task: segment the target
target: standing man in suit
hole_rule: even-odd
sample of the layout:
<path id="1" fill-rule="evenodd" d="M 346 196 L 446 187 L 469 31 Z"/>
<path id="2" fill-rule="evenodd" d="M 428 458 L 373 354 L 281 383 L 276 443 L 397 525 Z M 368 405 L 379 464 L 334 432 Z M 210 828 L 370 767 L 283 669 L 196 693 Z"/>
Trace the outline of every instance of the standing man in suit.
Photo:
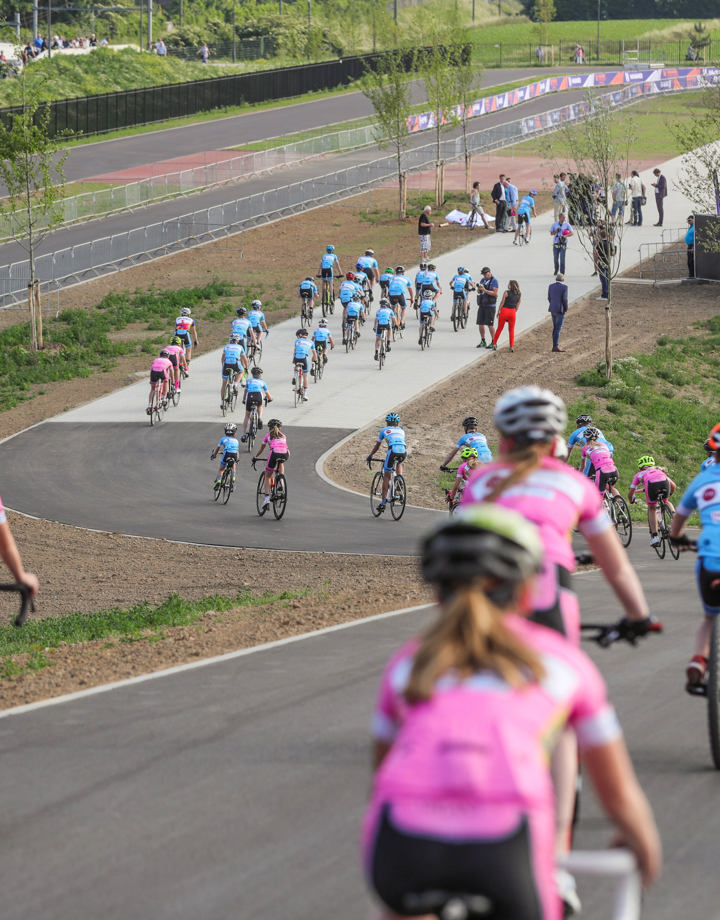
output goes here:
<path id="1" fill-rule="evenodd" d="M 552 352 L 562 352 L 565 350 L 559 347 L 559 338 L 560 334 L 568 308 L 568 287 L 564 282 L 564 275 L 558 271 L 555 282 L 551 283 L 548 288 L 548 296 L 549 306 L 548 311 L 551 315 L 553 325 L 552 340 Z"/>
<path id="2" fill-rule="evenodd" d="M 495 228 L 496 232 L 505 232 L 505 222 L 507 205 L 506 201 L 504 183 L 505 178 L 504 174 L 500 174 L 498 182 L 496 182 L 491 191 L 491 198 L 496 208 L 496 219 Z"/>
<path id="3" fill-rule="evenodd" d="M 667 183 L 666 179 L 659 168 L 655 168 L 653 171 L 656 181 L 651 183 L 655 190 L 655 198 L 658 215 L 658 221 L 654 226 L 662 227 L 664 218 L 664 198 L 667 197 Z"/>

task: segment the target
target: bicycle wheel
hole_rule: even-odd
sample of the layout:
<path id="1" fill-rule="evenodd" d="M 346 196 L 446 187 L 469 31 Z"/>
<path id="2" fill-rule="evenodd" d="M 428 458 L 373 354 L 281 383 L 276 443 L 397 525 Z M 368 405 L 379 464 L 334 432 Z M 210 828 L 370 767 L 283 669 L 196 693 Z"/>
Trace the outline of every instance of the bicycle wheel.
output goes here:
<path id="1" fill-rule="evenodd" d="M 453 331 L 457 331 L 460 324 L 460 310 L 458 306 L 458 302 L 456 298 L 453 302 L 451 320 L 453 327 Z"/>
<path id="2" fill-rule="evenodd" d="M 227 504 L 230 498 L 230 496 L 234 488 L 233 479 L 234 472 L 232 468 L 228 466 L 225 470 L 223 476 L 220 489 L 218 491 L 222 493 L 222 500 L 223 504 Z"/>
<path id="3" fill-rule="evenodd" d="M 720 624 L 720 617 L 714 617 L 711 631 L 707 686 L 708 704 L 708 725 L 712 758 L 715 768 L 720 770 Z"/>
<path id="4" fill-rule="evenodd" d="M 662 530 L 662 520 L 660 516 L 658 519 L 658 536 L 659 540 L 658 544 L 653 547 L 660 560 L 664 558 L 666 551 L 666 545 L 665 536 Z"/>
<path id="5" fill-rule="evenodd" d="M 316 382 L 319 382 L 322 378 L 324 370 L 324 360 L 325 354 L 323 350 L 323 353 L 319 355 L 319 359 L 316 365 L 316 372 L 315 376 Z"/>
<path id="6" fill-rule="evenodd" d="M 254 406 L 251 414 L 248 427 L 246 444 L 248 452 L 251 452 L 257 435 L 258 427 L 257 423 L 258 419 L 257 410 Z"/>
<path id="7" fill-rule="evenodd" d="M 262 358 L 263 348 L 262 338 L 260 338 L 256 346 L 253 361 L 253 366 L 259 366 L 260 362 Z"/>
<path id="8" fill-rule="evenodd" d="M 616 531 L 623 546 L 626 547 L 630 544 L 632 537 L 632 522 L 628 508 L 626 503 L 622 496 L 614 496 L 612 502 L 613 515 L 612 516 Z"/>
<path id="9" fill-rule="evenodd" d="M 238 399 L 238 395 L 237 384 L 234 384 L 231 396 L 230 407 L 230 411 L 235 412 L 237 405 Z"/>
<path id="10" fill-rule="evenodd" d="M 384 341 L 381 341 L 378 354 L 378 368 L 381 372 L 385 361 L 385 348 Z"/>
<path id="11" fill-rule="evenodd" d="M 151 426 L 158 424 L 162 421 L 164 409 L 160 397 L 159 390 L 156 389 L 150 419 Z"/>
<path id="12" fill-rule="evenodd" d="M 349 353 L 350 349 L 354 347 L 354 343 L 352 341 L 352 326 L 347 326 L 345 330 L 345 341 L 346 353 Z"/>
<path id="13" fill-rule="evenodd" d="M 264 472 L 261 472 L 258 481 L 256 492 L 256 506 L 258 514 L 262 517 L 270 506 L 263 504 L 265 496 L 264 487 Z"/>
<path id="14" fill-rule="evenodd" d="M 396 475 L 393 485 L 393 494 L 390 503 L 392 516 L 395 521 L 399 520 L 403 515 L 406 504 L 406 488 L 404 478 L 400 475 Z"/>
<path id="15" fill-rule="evenodd" d="M 180 390 L 173 385 L 169 391 L 169 398 L 171 399 L 173 406 L 177 407 L 180 401 Z"/>
<path id="16" fill-rule="evenodd" d="M 678 560 L 680 553 L 680 549 L 669 540 L 669 531 L 672 519 L 672 513 L 666 501 L 661 503 L 660 507 L 660 511 L 662 522 L 663 537 L 667 543 L 670 553 L 673 559 Z"/>
<path id="17" fill-rule="evenodd" d="M 370 490 L 370 504 L 372 513 L 376 518 L 381 514 L 379 508 L 382 498 L 383 472 L 377 471 L 373 478 Z"/>
<path id="18" fill-rule="evenodd" d="M 286 508 L 287 500 L 287 482 L 284 474 L 277 474 L 271 496 L 271 501 L 275 518 L 279 521 L 283 516 Z"/>
<path id="19" fill-rule="evenodd" d="M 466 327 L 468 318 L 468 313 L 466 308 L 461 308 L 460 317 L 460 326 L 462 330 Z"/>

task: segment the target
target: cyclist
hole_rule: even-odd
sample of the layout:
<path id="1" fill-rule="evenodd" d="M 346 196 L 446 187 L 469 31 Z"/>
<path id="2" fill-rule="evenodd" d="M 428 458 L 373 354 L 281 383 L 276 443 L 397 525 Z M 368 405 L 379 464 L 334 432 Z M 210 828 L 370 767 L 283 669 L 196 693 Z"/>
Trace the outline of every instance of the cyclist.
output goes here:
<path id="1" fill-rule="evenodd" d="M 697 632 L 694 653 L 686 669 L 686 690 L 693 695 L 704 695 L 704 682 L 709 654 L 709 644 L 713 619 L 720 614 L 720 425 L 715 425 L 711 432 L 708 441 L 715 462 L 699 473 L 689 484 L 682 497 L 670 528 L 670 538 L 683 547 L 689 543 L 683 532 L 686 521 L 694 511 L 699 511 L 701 531 L 697 541 L 696 579 L 704 614 L 703 620 Z"/>
<path id="2" fill-rule="evenodd" d="M 268 423 L 268 431 L 255 457 L 256 461 L 263 454 L 266 444 L 269 445 L 269 454 L 264 473 L 264 490 L 265 496 L 262 507 L 269 505 L 272 476 L 274 472 L 278 474 L 284 474 L 284 463 L 288 458 L 290 453 L 285 434 L 281 430 L 281 422 L 277 419 L 270 419 Z"/>
<path id="3" fill-rule="evenodd" d="M 247 440 L 247 435 L 252 407 L 256 405 L 258 412 L 258 428 L 263 429 L 262 415 L 263 407 L 263 397 L 270 403 L 273 399 L 266 384 L 262 379 L 263 372 L 261 368 L 257 367 L 253 367 L 250 373 L 250 376 L 246 382 L 244 399 L 246 410 L 241 439 L 243 443 Z"/>
<path id="4" fill-rule="evenodd" d="M 434 296 L 432 291 L 429 289 L 423 292 L 419 313 L 419 323 L 420 321 L 418 344 L 422 344 L 423 327 L 427 324 L 434 330 L 435 322 L 439 312 L 434 300 Z"/>
<path id="5" fill-rule="evenodd" d="M 478 450 L 473 447 L 463 447 L 460 453 L 461 463 L 457 470 L 456 479 L 452 488 L 448 493 L 446 497 L 446 502 L 451 505 L 455 500 L 457 496 L 461 495 L 466 483 L 472 472 L 476 470 L 480 464 Z"/>
<path id="6" fill-rule="evenodd" d="M 394 274 L 394 270 L 388 267 L 379 277 L 379 281 L 381 292 L 381 297 L 386 298 L 388 297 L 388 290 L 389 284 Z"/>
<path id="7" fill-rule="evenodd" d="M 295 376 L 292 379 L 293 386 L 301 382 L 303 391 L 302 394 L 303 401 L 308 401 L 307 389 L 308 387 L 308 374 L 310 367 L 310 362 L 318 360 L 317 353 L 309 336 L 307 328 L 299 328 L 296 333 L 296 338 L 293 350 L 293 369 L 296 374 L 298 365 L 302 367 L 302 380 L 298 382 Z"/>
<path id="8" fill-rule="evenodd" d="M 384 332 L 387 332 L 386 349 L 389 353 L 391 349 L 390 340 L 390 329 L 398 325 L 396 316 L 390 305 L 389 299 L 381 298 L 375 317 L 374 325 L 375 339 L 375 347 L 374 360 L 378 361 L 378 356 L 381 338 Z"/>
<path id="9" fill-rule="evenodd" d="M 344 309 L 346 308 L 348 303 L 352 300 L 354 296 L 362 286 L 357 283 L 355 279 L 356 277 L 354 272 L 348 272 L 341 283 L 339 291 L 339 298 Z"/>
<path id="10" fill-rule="evenodd" d="M 539 528 L 545 551 L 544 560 L 531 597 L 532 619 L 567 636 L 573 644 L 579 645 L 580 621 L 579 600 L 573 589 L 572 574 L 577 563 L 570 538 L 576 527 L 587 541 L 591 552 L 627 614 L 615 627 L 622 636 L 646 636 L 652 624 L 642 586 L 603 507 L 600 494 L 587 478 L 554 457 L 555 441 L 561 438 L 568 418 L 564 402 L 551 391 L 534 386 L 526 386 L 507 391 L 495 404 L 494 421 L 500 436 L 500 459 L 482 467 L 469 481 L 464 491 L 461 507 L 482 502 L 492 502 L 519 512 Z M 553 771 L 557 779 L 557 852 L 564 853 L 569 847 L 574 803 L 577 753 L 573 737 L 569 735 L 559 742 Z M 569 903 L 578 903 L 576 892 L 564 894 Z"/>
<path id="11" fill-rule="evenodd" d="M 667 496 L 672 495 L 676 490 L 676 485 L 668 476 L 664 469 L 656 466 L 654 458 L 648 455 L 644 455 L 637 460 L 638 471 L 633 478 L 628 494 L 628 499 L 631 504 L 636 502 L 634 496 L 640 488 L 644 489 L 650 535 L 650 545 L 654 547 L 660 544 L 657 520 L 657 499 L 662 492 Z M 672 512 L 675 513 L 675 509 L 669 499 L 667 503 Z"/>
<path id="12" fill-rule="evenodd" d="M 716 464 L 715 455 L 710 439 L 707 439 L 703 445 L 707 455 L 701 466 L 701 472 L 710 466 L 712 466 Z"/>
<path id="13" fill-rule="evenodd" d="M 299 286 L 299 293 L 301 300 L 308 300 L 310 310 L 311 312 L 314 308 L 319 295 L 318 289 L 312 276 L 306 276 Z"/>
<path id="14" fill-rule="evenodd" d="M 170 345 L 166 346 L 159 354 L 163 357 L 167 357 L 171 362 L 173 366 L 173 376 L 175 388 L 180 391 L 181 385 L 181 368 L 187 372 L 187 363 L 185 357 L 185 351 L 178 336 L 173 336 Z"/>
<path id="15" fill-rule="evenodd" d="M 468 292 L 475 288 L 475 284 L 470 273 L 464 266 L 458 266 L 458 270 L 451 280 L 450 285 L 453 294 L 453 298 L 460 297 L 464 304 L 464 311 L 466 318 L 469 311 L 469 305 Z"/>
<path id="16" fill-rule="evenodd" d="M 370 293 L 371 294 L 375 284 L 379 279 L 379 269 L 377 259 L 376 261 L 374 250 L 370 249 L 366 249 L 364 255 L 359 257 L 356 264 L 356 271 L 364 274 L 367 279 Z"/>
<path id="17" fill-rule="evenodd" d="M 345 306 L 343 313 L 343 344 L 346 343 L 348 332 L 348 325 L 352 322 L 353 330 L 360 337 L 359 326 L 360 322 L 364 323 L 365 319 L 365 314 L 360 292 L 356 290 L 351 299 Z"/>
<path id="18" fill-rule="evenodd" d="M 427 291 L 430 291 L 434 300 L 437 300 L 437 297 L 441 292 L 436 272 L 430 271 L 428 263 L 421 263 L 419 270 L 416 274 L 415 279 L 415 285 L 416 297 L 422 298 Z"/>
<path id="19" fill-rule="evenodd" d="M 328 343 L 332 351 L 335 347 L 333 338 L 330 331 L 327 320 L 323 318 L 318 322 L 318 327 L 314 332 L 312 338 L 313 344 L 317 357 L 318 362 L 322 357 L 323 365 L 328 363 L 327 353 Z"/>
<path id="20" fill-rule="evenodd" d="M 255 341 L 259 343 L 263 330 L 266 336 L 270 334 L 266 324 L 265 315 L 262 309 L 262 302 L 256 299 L 252 301 L 250 310 L 248 317 Z"/>
<path id="21" fill-rule="evenodd" d="M 615 486 L 619 477 L 612 455 L 607 445 L 600 440 L 600 430 L 590 425 L 584 431 L 585 444 L 582 448 L 582 459 L 590 461 L 595 472 L 595 483 L 600 493 L 604 493 L 608 485 L 614 497 L 621 495 Z"/>
<path id="22" fill-rule="evenodd" d="M 474 447 L 478 452 L 478 458 L 481 463 L 488 463 L 492 461 L 492 455 L 485 435 L 478 430 L 479 423 L 477 418 L 473 416 L 469 416 L 463 419 L 462 426 L 465 432 L 460 438 L 455 446 L 448 455 L 445 461 L 440 467 L 441 471 L 446 471 L 448 466 L 459 450 L 461 450 L 466 447 Z"/>
<path id="23" fill-rule="evenodd" d="M 237 318 L 232 321 L 232 334 L 240 335 L 241 343 L 246 350 L 249 338 L 256 345 L 258 340 L 248 316 L 246 308 L 241 306 L 236 309 Z"/>
<path id="24" fill-rule="evenodd" d="M 375 443 L 366 459 L 370 467 L 370 460 L 380 447 L 383 441 L 387 442 L 388 448 L 383 467 L 383 482 L 381 503 L 378 509 L 381 513 L 385 511 L 388 490 L 393 469 L 396 467 L 398 475 L 403 475 L 403 462 L 406 458 L 407 454 L 405 431 L 400 427 L 399 414 L 392 412 L 385 415 L 386 426 L 382 428 Z"/>
<path id="25" fill-rule="evenodd" d="M 404 274 L 405 270 L 403 266 L 397 266 L 388 287 L 388 293 L 390 304 L 395 308 L 395 314 L 401 329 L 405 329 L 405 316 L 408 304 L 413 302 L 414 298 L 414 292 L 412 283 Z"/>
<path id="26" fill-rule="evenodd" d="M 532 233 L 531 222 L 531 217 L 537 217 L 535 206 L 535 200 L 537 193 L 536 189 L 531 189 L 528 194 L 522 197 L 518 206 L 517 213 L 517 226 L 512 244 L 517 245 L 518 237 L 525 224 L 525 238 L 526 242 L 530 242 Z"/>
<path id="27" fill-rule="evenodd" d="M 241 343 L 241 337 L 237 334 L 231 334 L 229 343 L 224 346 L 221 355 L 221 374 L 222 378 L 221 393 L 221 400 L 220 409 L 224 407 L 225 396 L 229 375 L 232 370 L 240 380 L 246 376 L 248 371 L 248 363 L 245 350 Z M 237 392 L 238 382 L 234 384 L 235 393 Z"/>
<path id="28" fill-rule="evenodd" d="M 333 245 L 327 245 L 325 253 L 321 255 L 320 269 L 320 273 L 322 280 L 322 285 L 323 295 L 329 292 L 329 298 L 332 303 L 335 297 L 333 281 L 335 269 L 338 275 L 343 274 Z"/>
<path id="29" fill-rule="evenodd" d="M 651 810 L 637 779 L 600 671 L 584 652 L 527 619 L 532 577 L 541 566 L 543 547 L 536 529 L 516 513 L 488 505 L 456 516 L 429 535 L 421 545 L 423 578 L 435 589 L 440 613 L 423 635 L 404 644 L 384 668 L 372 719 L 374 776 L 372 792 L 363 822 L 362 847 L 367 879 L 392 914 L 441 916 L 454 894 L 477 895 L 492 902 L 488 915 L 509 920 L 559 920 L 562 913 L 554 890 L 553 795 L 547 764 L 554 740 L 566 726 L 577 732 L 584 764 L 603 808 L 636 856 L 646 886 L 655 880 L 661 871 L 661 843 Z"/>
<path id="30" fill-rule="evenodd" d="M 146 410 L 147 415 L 152 415 L 152 405 L 153 391 L 160 385 L 160 399 L 164 408 L 167 408 L 168 402 L 168 386 L 170 374 L 173 372 L 173 366 L 171 361 L 168 357 L 162 356 L 158 356 L 152 363 L 150 371 L 150 389 L 148 406 Z"/>
<path id="31" fill-rule="evenodd" d="M 191 310 L 187 307 L 183 307 L 175 321 L 175 335 L 181 338 L 184 349 L 185 347 L 186 362 L 188 366 L 186 373 L 189 375 L 189 366 L 191 358 L 193 343 L 196 347 L 198 343 L 197 329 L 195 320 L 191 316 Z"/>
<path id="32" fill-rule="evenodd" d="M 576 419 L 576 428 L 571 434 L 567 443 L 568 450 L 567 459 L 568 464 L 573 451 L 577 445 L 580 449 L 585 445 L 586 441 L 584 434 L 586 428 L 590 426 L 595 427 L 599 432 L 598 440 L 609 448 L 611 454 L 615 451 L 612 444 L 603 434 L 597 426 L 593 426 L 592 419 L 589 414 L 581 414 Z M 593 473 L 591 461 L 586 460 L 585 464 L 581 463 L 580 468 L 586 476 L 591 477 Z"/>
<path id="33" fill-rule="evenodd" d="M 213 487 L 215 491 L 219 489 L 223 472 L 227 465 L 237 463 L 239 456 L 239 443 L 236 437 L 237 425 L 233 423 L 227 423 L 224 429 L 225 434 L 211 453 L 211 459 L 215 459 L 218 453 L 222 450 L 222 455 L 218 474 L 214 482 Z M 233 471 L 232 481 L 235 482 L 235 475 Z"/>

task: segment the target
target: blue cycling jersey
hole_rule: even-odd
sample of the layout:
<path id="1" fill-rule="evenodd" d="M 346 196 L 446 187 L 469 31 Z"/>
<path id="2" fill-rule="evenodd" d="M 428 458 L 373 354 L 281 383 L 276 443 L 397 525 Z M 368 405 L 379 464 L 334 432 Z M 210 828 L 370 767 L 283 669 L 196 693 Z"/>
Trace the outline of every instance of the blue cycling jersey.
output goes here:
<path id="1" fill-rule="evenodd" d="M 318 293 L 318 289 L 314 282 L 306 279 L 300 283 L 299 288 L 300 295 L 306 294 L 312 297 L 316 297 Z"/>
<path id="2" fill-rule="evenodd" d="M 466 293 L 472 280 L 470 276 L 465 274 L 461 275 L 457 274 L 451 279 L 450 285 L 454 293 L 462 294 Z"/>
<path id="3" fill-rule="evenodd" d="M 385 272 L 380 275 L 379 280 L 381 284 L 389 283 L 392 279 L 394 277 L 394 273 Z"/>
<path id="4" fill-rule="evenodd" d="M 389 285 L 388 291 L 391 296 L 403 295 L 408 292 L 411 287 L 411 282 L 405 275 L 394 275 Z"/>
<path id="5" fill-rule="evenodd" d="M 268 390 L 266 383 L 260 378 L 249 377 L 245 384 L 246 394 L 259 393 L 266 393 Z"/>
<path id="6" fill-rule="evenodd" d="M 313 340 L 318 344 L 323 344 L 327 342 L 330 338 L 331 334 L 329 329 L 325 327 L 319 327 L 314 331 L 313 336 Z"/>
<path id="7" fill-rule="evenodd" d="M 424 316 L 433 314 L 435 307 L 434 302 L 432 298 L 424 298 L 420 304 L 420 313 Z"/>
<path id="8" fill-rule="evenodd" d="M 703 471 L 709 467 L 716 465 L 715 460 L 713 456 L 709 456 L 701 463 L 701 471 Z"/>
<path id="9" fill-rule="evenodd" d="M 396 453 L 402 453 L 406 452 L 406 440 L 404 430 L 398 426 L 385 426 L 379 433 L 377 440 L 380 444 L 384 440 L 386 441 L 389 449 Z"/>
<path id="10" fill-rule="evenodd" d="M 362 309 L 362 306 L 360 302 L 352 300 L 346 305 L 346 315 L 348 319 L 354 319 L 358 318 Z"/>
<path id="11" fill-rule="evenodd" d="M 387 307 L 380 307 L 376 313 L 376 324 L 378 327 L 382 325 L 389 325 L 394 317 L 394 313 L 392 309 Z"/>
<path id="12" fill-rule="evenodd" d="M 587 439 L 584 436 L 584 431 L 590 426 L 585 425 L 573 431 L 568 440 L 568 448 L 572 448 L 574 446 L 582 447 L 587 443 Z M 614 446 L 604 436 L 598 428 L 599 434 L 598 441 L 606 445 L 612 454 L 614 451 Z"/>
<path id="13" fill-rule="evenodd" d="M 238 318 L 232 321 L 232 333 L 235 334 L 240 335 L 243 339 L 247 337 L 247 332 L 251 325 L 249 319 L 245 318 Z"/>
<path id="14" fill-rule="evenodd" d="M 294 359 L 304 360 L 309 355 L 313 348 L 312 342 L 305 337 L 296 339 L 294 347 Z"/>
<path id="15" fill-rule="evenodd" d="M 321 269 L 333 269 L 337 266 L 339 270 L 339 261 L 337 257 L 334 253 L 324 253 L 321 257 Z"/>
<path id="16" fill-rule="evenodd" d="M 720 466 L 713 464 L 698 474 L 688 486 L 677 508 L 678 513 L 688 518 L 693 511 L 698 510 L 702 530 L 698 538 L 698 556 L 705 558 L 707 567 L 714 571 L 720 571 Z"/>
<path id="17" fill-rule="evenodd" d="M 535 202 L 533 196 L 526 195 L 521 199 L 520 204 L 517 210 L 519 215 L 527 214 L 529 218 L 531 211 L 534 207 Z"/>
<path id="18" fill-rule="evenodd" d="M 357 259 L 356 268 L 359 271 L 367 271 L 368 273 L 372 273 L 374 269 L 378 269 L 378 264 L 376 258 L 369 256 L 361 256 Z"/>
<path id="19" fill-rule="evenodd" d="M 339 293 L 340 300 L 342 304 L 346 304 L 351 301 L 353 296 L 357 291 L 357 286 L 354 281 L 348 280 L 346 279 L 341 283 Z"/>
<path id="20" fill-rule="evenodd" d="M 248 315 L 248 318 L 251 326 L 256 329 L 260 328 L 261 324 L 265 322 L 265 316 L 262 310 L 251 310 Z"/>
<path id="21" fill-rule="evenodd" d="M 456 446 L 460 450 L 464 447 L 470 447 L 475 448 L 478 452 L 478 458 L 481 462 L 486 463 L 492 461 L 492 455 L 488 445 L 486 436 L 479 432 L 469 432 L 460 438 Z"/>
<path id="22" fill-rule="evenodd" d="M 224 436 L 219 442 L 218 447 L 224 451 L 224 453 L 239 453 L 239 442 L 236 438 L 229 436 Z"/>
<path id="23" fill-rule="evenodd" d="M 245 352 L 244 348 L 240 344 L 230 343 L 223 348 L 222 357 L 222 364 L 226 364 L 230 365 L 235 364 L 239 364 L 241 357 Z"/>

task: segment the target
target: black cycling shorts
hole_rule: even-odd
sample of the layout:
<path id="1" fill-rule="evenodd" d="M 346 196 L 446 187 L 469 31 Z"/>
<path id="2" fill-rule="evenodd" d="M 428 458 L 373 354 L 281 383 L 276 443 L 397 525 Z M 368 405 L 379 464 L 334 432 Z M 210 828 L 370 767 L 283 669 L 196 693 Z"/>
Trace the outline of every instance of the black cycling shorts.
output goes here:
<path id="1" fill-rule="evenodd" d="M 667 498 L 669 494 L 669 483 L 667 479 L 666 480 L 656 481 L 648 483 L 647 488 L 647 501 L 650 503 L 655 503 L 662 496 Z"/>
<path id="2" fill-rule="evenodd" d="M 192 347 L 192 338 L 190 333 L 188 330 L 176 329 L 174 334 L 182 340 L 185 348 Z"/>
<path id="3" fill-rule="evenodd" d="M 167 379 L 166 373 L 164 371 L 150 370 L 150 382 L 153 383 L 163 381 Z"/>
<path id="4" fill-rule="evenodd" d="M 333 268 L 321 268 L 321 278 L 324 280 L 333 280 Z"/>
<path id="5" fill-rule="evenodd" d="M 406 307 L 406 302 L 404 294 L 394 294 L 389 296 L 389 300 L 391 305 L 399 305 L 402 307 Z"/>
<path id="6" fill-rule="evenodd" d="M 178 366 L 178 356 L 176 352 L 174 352 L 166 355 L 167 358 L 176 369 Z"/>
<path id="7" fill-rule="evenodd" d="M 618 480 L 618 471 L 613 471 L 611 472 L 601 472 L 599 476 L 598 488 L 601 492 L 605 492 L 607 485 L 614 485 Z"/>
<path id="8" fill-rule="evenodd" d="M 254 392 L 252 393 L 246 393 L 245 404 L 248 411 L 254 406 L 261 406 L 263 401 L 263 397 L 261 393 Z"/>
<path id="9" fill-rule="evenodd" d="M 543 912 L 533 870 L 530 834 L 527 818 L 522 816 L 516 831 L 498 839 L 465 839 L 457 842 L 440 837 L 406 831 L 394 825 L 390 815 L 390 805 L 385 805 L 376 832 L 370 867 L 370 881 L 382 901 L 393 911 L 403 916 L 438 914 L 455 893 L 483 896 L 491 902 L 494 908 L 488 916 L 505 920 L 542 920 Z"/>
<path id="10" fill-rule="evenodd" d="M 224 466 L 231 462 L 237 463 L 239 456 L 237 452 L 225 452 L 222 457 L 221 461 L 221 465 Z"/>
<path id="11" fill-rule="evenodd" d="M 720 572 L 706 569 L 704 563 L 704 559 L 701 558 L 698 562 L 696 573 L 700 596 L 705 607 L 705 613 L 709 612 L 708 608 L 715 610 L 720 609 Z"/>
<path id="12" fill-rule="evenodd" d="M 304 373 L 308 373 L 308 357 L 302 358 L 293 358 L 292 364 L 294 368 L 300 366 L 302 367 Z"/>
<path id="13" fill-rule="evenodd" d="M 535 609 L 529 617 L 532 621 L 555 631 L 565 636 L 566 632 L 560 602 L 560 590 L 573 591 L 572 573 L 563 566 L 555 564 L 557 589 L 554 601 L 550 607 L 542 609 Z"/>
<path id="14" fill-rule="evenodd" d="M 288 459 L 288 453 L 276 453 L 273 451 L 271 451 L 267 463 L 267 469 L 271 470 L 275 470 L 278 464 L 284 462 Z"/>
<path id="15" fill-rule="evenodd" d="M 241 373 L 239 364 L 224 364 L 222 372 L 222 378 L 227 379 L 231 371 L 238 375 Z"/>

